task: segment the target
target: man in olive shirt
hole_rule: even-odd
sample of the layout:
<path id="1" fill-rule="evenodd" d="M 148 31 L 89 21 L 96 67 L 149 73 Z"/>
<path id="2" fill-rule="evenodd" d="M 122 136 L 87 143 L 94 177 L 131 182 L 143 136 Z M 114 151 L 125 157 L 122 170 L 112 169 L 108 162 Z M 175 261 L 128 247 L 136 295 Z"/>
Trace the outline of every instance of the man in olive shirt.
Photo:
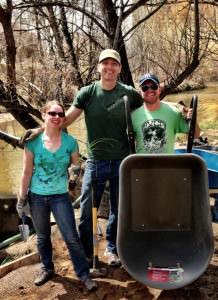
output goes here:
<path id="1" fill-rule="evenodd" d="M 138 107 L 142 104 L 142 99 L 138 92 L 132 87 L 123 84 L 117 80 L 121 70 L 121 61 L 119 53 L 112 49 L 106 49 L 101 52 L 99 59 L 98 70 L 101 76 L 100 80 L 93 83 L 80 89 L 72 105 L 66 115 L 66 126 L 71 123 L 84 111 L 87 130 L 88 148 L 88 157 L 86 164 L 82 187 L 81 206 L 81 214 L 79 227 L 80 237 L 84 247 L 87 257 L 92 257 L 93 251 L 92 228 L 92 201 L 91 194 L 92 180 L 95 179 L 97 183 L 96 196 L 97 206 L 99 206 L 106 182 L 109 181 L 110 191 L 110 213 L 106 231 L 107 246 L 105 253 L 108 259 L 108 264 L 114 266 L 120 265 L 120 261 L 117 255 L 116 241 L 117 235 L 118 202 L 119 184 L 119 167 L 122 159 L 130 153 L 130 148 L 126 132 L 126 125 L 125 110 L 123 96 L 127 95 L 129 102 L 130 108 L 134 109 Z"/>

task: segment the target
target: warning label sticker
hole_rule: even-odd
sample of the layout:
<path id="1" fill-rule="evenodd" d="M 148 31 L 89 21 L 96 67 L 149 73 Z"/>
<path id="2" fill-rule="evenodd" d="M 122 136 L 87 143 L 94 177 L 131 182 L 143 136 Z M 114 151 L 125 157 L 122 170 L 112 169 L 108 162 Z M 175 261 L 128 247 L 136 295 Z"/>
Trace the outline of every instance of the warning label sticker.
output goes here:
<path id="1" fill-rule="evenodd" d="M 148 270 L 147 275 L 149 280 L 159 282 L 179 282 L 183 280 L 184 269 L 180 267 L 179 268 L 173 267 L 162 268 L 160 267 L 148 267 Z"/>

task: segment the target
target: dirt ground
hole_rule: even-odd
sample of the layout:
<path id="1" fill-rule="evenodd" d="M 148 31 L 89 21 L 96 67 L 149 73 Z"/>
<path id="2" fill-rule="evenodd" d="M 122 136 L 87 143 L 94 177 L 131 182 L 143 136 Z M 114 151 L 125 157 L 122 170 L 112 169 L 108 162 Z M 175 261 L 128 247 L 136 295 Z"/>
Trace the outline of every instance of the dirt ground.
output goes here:
<path id="1" fill-rule="evenodd" d="M 69 299 L 78 300 L 125 300 L 129 299 L 136 300 L 158 299 L 165 300 L 174 299 L 178 300 L 187 299 L 200 299 L 204 300 L 211 299 L 215 300 L 218 299 L 218 224 L 213 223 L 214 239 L 215 245 L 213 257 L 205 273 L 193 283 L 183 288 L 175 290 L 165 291 L 149 288 L 142 284 L 135 281 L 122 267 L 119 268 L 107 267 L 103 253 L 105 246 L 105 220 L 100 219 L 99 223 L 103 233 L 103 237 L 99 243 L 99 255 L 101 266 L 107 268 L 107 276 L 102 278 L 96 278 L 99 287 L 97 291 L 92 293 L 87 293 L 75 275 L 69 257 L 68 252 L 56 226 L 52 226 L 52 236 L 54 251 L 54 257 L 56 276 L 41 287 L 37 287 L 32 283 L 40 271 L 40 263 L 21 267 L 9 273 L 0 279 L 0 299 L 4 299 L 13 300 L 17 299 L 28 300 L 47 300 L 56 299 L 65 300 Z M 28 243 L 21 242 L 6 249 L 10 253 L 21 253 L 35 250 L 35 236 L 30 236 Z"/>

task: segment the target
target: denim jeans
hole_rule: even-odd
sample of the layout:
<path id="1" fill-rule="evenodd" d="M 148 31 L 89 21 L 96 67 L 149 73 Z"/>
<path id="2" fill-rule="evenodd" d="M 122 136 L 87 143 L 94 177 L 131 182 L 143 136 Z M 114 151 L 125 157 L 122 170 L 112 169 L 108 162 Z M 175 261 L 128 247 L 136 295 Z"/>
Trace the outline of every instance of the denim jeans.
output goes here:
<path id="1" fill-rule="evenodd" d="M 80 238 L 85 250 L 86 255 L 89 256 L 93 254 L 93 248 L 92 225 L 92 180 L 96 180 L 97 185 L 96 188 L 96 196 L 97 208 L 99 207 L 102 195 L 107 181 L 109 181 L 110 193 L 110 211 L 109 218 L 106 230 L 106 238 L 108 243 L 107 247 L 108 251 L 116 254 L 117 252 L 116 244 L 117 232 L 118 205 L 119 183 L 119 169 L 121 160 L 101 160 L 87 159 L 86 164 L 85 171 L 83 179 L 80 212 L 81 211 L 79 228 Z"/>
<path id="2" fill-rule="evenodd" d="M 68 248 L 71 259 L 74 266 L 74 270 L 78 277 L 82 280 L 86 278 L 89 274 L 89 267 L 85 257 L 85 254 L 80 241 L 76 228 L 74 212 L 71 202 L 69 198 L 68 193 L 55 195 L 40 195 L 30 192 L 29 193 L 29 200 L 31 215 L 34 227 L 36 231 L 37 237 L 37 245 L 41 260 L 43 265 L 43 269 L 48 270 L 53 270 L 54 266 L 52 258 L 51 227 L 50 222 L 50 216 L 51 212 L 52 212 L 62 236 Z"/>

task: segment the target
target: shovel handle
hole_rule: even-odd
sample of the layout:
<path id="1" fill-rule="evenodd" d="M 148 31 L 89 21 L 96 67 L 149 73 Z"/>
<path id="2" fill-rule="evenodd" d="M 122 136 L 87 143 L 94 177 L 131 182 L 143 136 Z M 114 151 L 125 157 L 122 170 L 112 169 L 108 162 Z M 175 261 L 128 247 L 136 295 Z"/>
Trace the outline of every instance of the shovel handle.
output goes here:
<path id="1" fill-rule="evenodd" d="M 21 219 L 23 224 L 25 224 L 26 218 L 26 216 L 24 212 L 23 211 Z"/>
<path id="2" fill-rule="evenodd" d="M 93 269 L 97 269 L 99 265 L 98 250 L 98 242 L 97 225 L 97 202 L 96 195 L 97 183 L 97 179 L 92 179 L 92 214 L 93 232 Z"/>
<path id="3" fill-rule="evenodd" d="M 191 153 L 192 152 L 193 142 L 194 142 L 195 130 L 197 115 L 197 109 L 198 99 L 197 95 L 193 95 L 191 101 L 190 108 L 192 108 L 192 116 L 190 120 L 189 121 L 189 129 L 188 138 L 187 149 L 187 153 Z"/>

